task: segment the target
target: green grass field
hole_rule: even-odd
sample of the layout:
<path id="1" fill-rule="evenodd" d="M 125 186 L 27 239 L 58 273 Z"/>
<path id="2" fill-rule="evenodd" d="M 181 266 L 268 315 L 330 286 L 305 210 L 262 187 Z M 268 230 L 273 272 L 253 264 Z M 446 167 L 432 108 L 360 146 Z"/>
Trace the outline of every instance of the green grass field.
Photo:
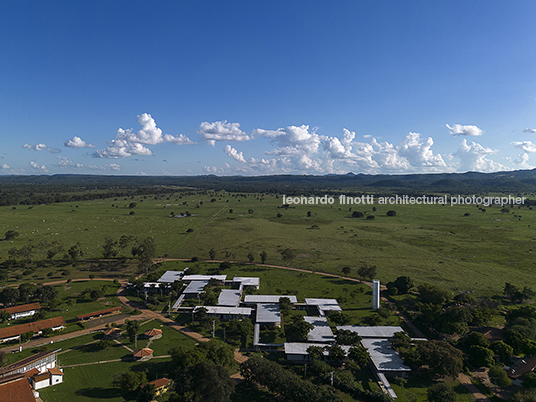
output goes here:
<path id="1" fill-rule="evenodd" d="M 208 251 L 213 247 L 217 252 L 217 258 L 224 259 L 227 252 L 233 260 L 247 261 L 247 255 L 252 251 L 258 263 L 262 251 L 267 251 L 269 264 L 285 265 L 279 251 L 291 248 L 296 256 L 291 262 L 292 266 L 326 272 L 339 272 L 345 266 L 356 268 L 363 264 L 376 265 L 381 282 L 391 281 L 400 275 L 410 275 L 419 283 L 430 282 L 455 290 L 473 290 L 483 294 L 499 293 L 507 280 L 521 286 L 536 287 L 536 280 L 532 271 L 536 263 L 533 256 L 536 233 L 536 211 L 523 206 L 504 214 L 499 206 L 487 207 L 483 213 L 474 205 L 451 206 L 431 205 L 375 205 L 377 211 L 372 211 L 372 206 L 353 206 L 352 210 L 374 215 L 376 219 L 352 218 L 348 205 L 304 205 L 282 210 L 282 198 L 256 195 L 238 196 L 222 193 L 215 196 L 172 196 L 167 199 L 142 198 L 105 200 L 24 207 L 0 207 L 0 234 L 13 229 L 21 234 L 16 240 L 0 242 L 0 258 L 6 259 L 9 248 L 22 246 L 29 241 L 58 240 L 68 247 L 80 241 L 86 258 L 100 258 L 104 236 L 119 238 L 122 234 L 134 235 L 141 239 L 150 236 L 155 237 L 158 255 L 173 258 L 209 258 Z M 129 277 L 135 268 L 111 268 L 104 264 L 91 270 L 99 276 Z M 87 277 L 89 272 L 83 267 L 71 269 L 70 278 Z M 59 277 L 61 267 L 39 269 L 33 274 L 44 280 L 46 271 L 54 270 Z M 24 280 L 33 279 L 31 274 L 23 275 L 23 268 L 12 272 L 11 281 L 16 281 L 15 274 Z M 181 218 L 169 217 L 187 211 L 196 216 Z M 388 210 L 395 210 L 398 214 L 392 218 L 385 215 Z M 36 248 L 34 259 L 45 253 Z M 137 202 L 136 208 L 128 209 L 129 202 Z M 119 253 L 129 256 L 129 249 Z"/>

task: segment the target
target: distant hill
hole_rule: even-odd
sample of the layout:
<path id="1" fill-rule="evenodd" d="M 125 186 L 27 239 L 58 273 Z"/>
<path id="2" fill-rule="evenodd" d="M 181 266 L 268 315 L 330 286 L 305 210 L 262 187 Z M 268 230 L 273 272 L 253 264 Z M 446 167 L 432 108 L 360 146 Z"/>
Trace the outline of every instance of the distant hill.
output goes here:
<path id="1" fill-rule="evenodd" d="M 358 174 L 350 173 L 342 175 L 278 175 L 256 176 L 219 176 L 213 175 L 191 176 L 131 176 L 73 175 L 69 174 L 30 176 L 0 176 L 0 200 L 2 205 L 6 205 L 5 199 L 15 194 L 34 193 L 56 193 L 98 190 L 107 192 L 112 191 L 122 194 L 128 189 L 144 192 L 154 191 L 153 187 L 187 187 L 208 190 L 219 190 L 253 192 L 273 192 L 291 194 L 330 192 L 369 192 L 384 193 L 388 192 L 423 193 L 477 194 L 492 193 L 536 193 L 536 169 L 504 172 L 484 173 L 477 172 L 425 174 L 381 175 Z M 17 204 L 14 199 L 9 204 Z"/>

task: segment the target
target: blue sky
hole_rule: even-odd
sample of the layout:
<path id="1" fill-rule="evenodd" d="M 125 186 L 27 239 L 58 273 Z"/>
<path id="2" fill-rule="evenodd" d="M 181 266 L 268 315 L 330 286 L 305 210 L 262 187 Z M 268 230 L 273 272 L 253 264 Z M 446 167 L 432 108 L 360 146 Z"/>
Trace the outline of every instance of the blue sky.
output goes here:
<path id="1" fill-rule="evenodd" d="M 222 175 L 451 172 L 532 169 L 536 164 L 536 3 L 532 1 L 334 1 L 9 1 L 0 3 L 0 33 L 3 39 L 0 54 L 0 175 L 74 173 L 148 175 L 194 175 L 211 173 Z"/>

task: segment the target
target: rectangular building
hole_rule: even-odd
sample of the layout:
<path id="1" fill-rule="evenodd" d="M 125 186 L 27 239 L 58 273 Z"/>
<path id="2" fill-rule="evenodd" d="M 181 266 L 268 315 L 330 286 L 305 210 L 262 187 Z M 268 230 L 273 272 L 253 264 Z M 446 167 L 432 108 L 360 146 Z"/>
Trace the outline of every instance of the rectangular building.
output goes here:
<path id="1" fill-rule="evenodd" d="M 256 313 L 256 322 L 260 324 L 274 326 L 281 326 L 281 315 L 280 311 L 279 304 L 275 303 L 258 303 Z"/>
<path id="2" fill-rule="evenodd" d="M 40 303 L 32 303 L 30 304 L 20 305 L 2 309 L 0 309 L 0 313 L 6 311 L 11 314 L 11 319 L 17 319 L 34 315 L 37 311 L 41 309 Z"/>
<path id="3" fill-rule="evenodd" d="M 297 298 L 293 295 L 246 295 L 244 299 L 244 303 L 248 304 L 267 303 L 279 303 L 279 299 L 283 297 L 289 298 L 290 302 L 294 304 L 297 303 Z"/>
<path id="4" fill-rule="evenodd" d="M 305 316 L 304 320 L 315 327 L 308 333 L 307 338 L 309 342 L 329 344 L 333 344 L 336 340 L 327 320 L 325 317 L 315 317 Z"/>

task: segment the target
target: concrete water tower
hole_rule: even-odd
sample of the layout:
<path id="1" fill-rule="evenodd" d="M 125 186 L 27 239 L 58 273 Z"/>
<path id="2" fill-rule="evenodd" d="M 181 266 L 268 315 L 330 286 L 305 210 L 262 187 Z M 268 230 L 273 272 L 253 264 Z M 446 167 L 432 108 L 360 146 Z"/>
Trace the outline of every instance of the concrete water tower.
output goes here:
<path id="1" fill-rule="evenodd" d="M 372 295 L 373 293 L 372 305 L 372 309 L 376 310 L 380 308 L 380 281 L 378 280 L 373 280 L 373 290 Z"/>

